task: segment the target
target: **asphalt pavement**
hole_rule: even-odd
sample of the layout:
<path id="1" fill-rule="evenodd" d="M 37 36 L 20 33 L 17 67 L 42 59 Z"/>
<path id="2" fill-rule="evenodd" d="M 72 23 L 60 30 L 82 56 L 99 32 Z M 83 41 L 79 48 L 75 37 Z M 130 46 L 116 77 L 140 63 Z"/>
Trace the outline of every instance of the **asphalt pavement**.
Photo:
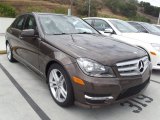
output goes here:
<path id="1" fill-rule="evenodd" d="M 69 108 L 64 108 L 60 107 L 55 103 L 50 95 L 46 82 L 37 75 L 37 74 L 20 63 L 10 63 L 7 59 L 6 55 L 0 55 L 0 82 L 1 80 L 0 87 L 0 120 L 41 120 L 39 119 L 46 120 L 103 120 L 159 120 L 160 116 L 160 71 L 153 71 L 150 84 L 149 84 L 148 88 L 137 97 L 131 99 L 120 104 L 114 104 L 103 108 L 91 109 L 82 108 L 77 106 L 73 106 Z"/>

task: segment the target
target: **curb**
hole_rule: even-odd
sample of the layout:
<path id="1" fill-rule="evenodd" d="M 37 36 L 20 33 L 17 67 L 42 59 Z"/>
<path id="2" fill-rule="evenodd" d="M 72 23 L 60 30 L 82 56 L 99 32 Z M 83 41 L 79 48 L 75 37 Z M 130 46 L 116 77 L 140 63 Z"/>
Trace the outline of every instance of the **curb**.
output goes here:
<path id="1" fill-rule="evenodd" d="M 6 50 L 0 50 L 0 54 L 6 54 Z"/>
<path id="2" fill-rule="evenodd" d="M 1 51 L 0 49 L 0 54 L 6 54 L 6 50 L 4 50 L 4 47 Z M 0 36 L 4 36 L 6 34 L 4 33 L 0 33 Z"/>

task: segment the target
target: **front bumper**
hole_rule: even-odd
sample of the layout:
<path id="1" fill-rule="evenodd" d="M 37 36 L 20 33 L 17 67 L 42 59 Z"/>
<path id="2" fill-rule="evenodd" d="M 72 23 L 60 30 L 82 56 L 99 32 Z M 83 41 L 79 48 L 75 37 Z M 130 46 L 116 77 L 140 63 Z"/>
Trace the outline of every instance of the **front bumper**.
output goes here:
<path id="1" fill-rule="evenodd" d="M 152 67 L 153 70 L 160 70 L 160 52 L 159 54 L 155 56 L 156 55 L 151 55 Z"/>
<path id="2" fill-rule="evenodd" d="M 86 95 L 84 96 L 86 100 L 97 101 L 103 101 L 111 100 L 115 99 L 111 96 L 97 97 L 95 97 Z"/>
<path id="3" fill-rule="evenodd" d="M 160 70 L 160 64 L 156 65 L 151 68 L 154 70 Z"/>
<path id="4" fill-rule="evenodd" d="M 93 106 L 97 106 L 106 105 L 118 102 L 124 100 L 133 96 L 139 93 L 146 88 L 150 80 L 151 72 L 151 63 L 149 66 L 142 75 L 136 76 L 124 77 L 118 76 L 115 78 L 100 78 L 92 77 L 85 75 L 77 65 L 76 63 L 73 64 L 65 66 L 67 70 L 70 70 L 68 72 L 71 77 L 74 76 L 81 78 L 84 82 L 85 84 L 86 85 L 82 86 L 76 83 L 72 82 L 74 93 L 76 103 L 79 105 L 84 106 L 82 105 Z M 116 76 L 118 73 L 117 71 Z"/>

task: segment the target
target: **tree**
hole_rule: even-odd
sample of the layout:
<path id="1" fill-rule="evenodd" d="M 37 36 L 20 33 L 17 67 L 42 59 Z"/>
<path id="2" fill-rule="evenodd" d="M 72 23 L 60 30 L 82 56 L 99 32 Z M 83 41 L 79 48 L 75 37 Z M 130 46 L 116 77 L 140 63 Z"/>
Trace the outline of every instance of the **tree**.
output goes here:
<path id="1" fill-rule="evenodd" d="M 9 17 L 15 17 L 16 16 L 16 12 L 15 8 L 14 8 L 7 4 L 0 4 L 0 16 Z"/>
<path id="2" fill-rule="evenodd" d="M 78 14 L 84 16 L 88 16 L 89 5 L 89 1 L 87 0 L 77 0 L 76 4 L 75 5 L 77 9 Z M 97 16 L 98 6 L 96 1 L 94 0 L 92 0 L 91 3 L 91 8 L 90 6 L 91 14 L 89 15 L 93 16 Z"/>
<path id="3" fill-rule="evenodd" d="M 137 8 L 136 4 L 132 4 L 136 2 L 135 0 L 130 0 L 126 1 L 122 0 L 106 0 L 108 1 L 104 0 L 106 6 L 110 8 L 112 11 L 112 12 L 121 14 L 125 16 L 130 17 L 136 16 L 137 12 Z"/>
<path id="4" fill-rule="evenodd" d="M 136 16 L 137 12 L 137 7 L 134 5 L 130 3 L 126 3 L 125 6 L 123 3 L 120 7 L 120 12 L 124 15 L 128 17 L 131 17 Z"/>
<path id="5" fill-rule="evenodd" d="M 150 3 L 146 2 L 140 2 L 139 6 L 143 8 L 144 9 L 144 13 L 151 15 L 155 17 L 158 17 L 159 15 L 160 7 L 156 7 L 151 5 Z"/>

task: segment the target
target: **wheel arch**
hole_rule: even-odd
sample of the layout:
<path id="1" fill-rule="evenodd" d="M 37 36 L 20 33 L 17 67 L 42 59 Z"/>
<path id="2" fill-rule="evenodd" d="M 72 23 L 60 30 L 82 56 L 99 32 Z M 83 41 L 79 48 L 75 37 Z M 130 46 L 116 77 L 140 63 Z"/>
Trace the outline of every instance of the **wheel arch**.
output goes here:
<path id="1" fill-rule="evenodd" d="M 48 73 L 48 71 L 51 65 L 53 65 L 53 64 L 59 64 L 60 66 L 62 66 L 67 73 L 69 75 L 68 71 L 65 69 L 64 65 L 60 62 L 56 60 L 49 61 L 47 64 L 45 69 L 45 75 L 47 79 L 47 73 Z M 48 83 L 48 80 L 45 81 Z M 69 76 L 70 77 L 70 76 Z"/>

